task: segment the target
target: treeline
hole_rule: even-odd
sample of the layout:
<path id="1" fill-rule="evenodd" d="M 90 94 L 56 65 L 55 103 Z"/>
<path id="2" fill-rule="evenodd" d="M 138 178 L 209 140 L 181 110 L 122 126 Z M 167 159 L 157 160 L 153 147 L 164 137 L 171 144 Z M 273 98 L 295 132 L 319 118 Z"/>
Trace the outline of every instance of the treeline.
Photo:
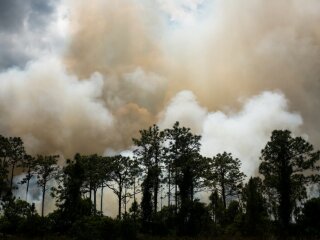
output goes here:
<path id="1" fill-rule="evenodd" d="M 261 152 L 259 171 L 259 176 L 247 178 L 241 170 L 241 161 L 225 151 L 210 158 L 200 155 L 201 136 L 193 134 L 189 128 L 181 127 L 177 121 L 172 128 L 161 131 L 156 124 L 140 132 L 139 138 L 133 139 L 134 148 L 132 157 L 119 155 L 106 157 L 95 154 L 89 155 L 75 154 L 74 158 L 67 160 L 64 167 L 59 167 L 57 163 L 59 156 L 31 156 L 26 153 L 21 139 L 0 136 L 0 187 L 1 205 L 0 234 L 7 235 L 21 235 L 30 237 L 50 235 L 67 236 L 77 239 L 128 239 L 145 238 L 149 236 L 201 236 L 211 238 L 228 236 L 233 238 L 242 237 L 272 238 L 278 236 L 282 238 L 290 236 L 320 238 L 320 228 L 319 167 L 320 152 L 314 150 L 312 145 L 300 137 L 295 137 L 287 130 L 274 130 L 269 141 Z M 115 219 L 105 216 L 103 212 L 103 201 L 106 189 L 111 189 L 118 201 L 118 215 Z M 28 197 L 29 183 L 36 180 L 42 194 L 41 216 L 36 212 L 34 203 Z M 56 209 L 44 217 L 45 199 L 50 193 L 56 201 Z M 17 199 L 13 193 L 22 183 L 26 185 L 25 199 Z M 14 184 L 13 179 L 17 168 L 25 176 L 18 184 Z"/>

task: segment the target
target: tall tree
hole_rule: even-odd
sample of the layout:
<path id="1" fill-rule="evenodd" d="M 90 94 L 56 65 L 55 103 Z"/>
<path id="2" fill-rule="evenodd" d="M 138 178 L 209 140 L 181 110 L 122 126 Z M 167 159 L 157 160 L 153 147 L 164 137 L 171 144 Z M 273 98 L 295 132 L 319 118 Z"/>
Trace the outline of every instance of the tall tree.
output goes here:
<path id="1" fill-rule="evenodd" d="M 26 201 L 28 201 L 28 197 L 29 185 L 30 181 L 34 175 L 34 170 L 36 162 L 34 157 L 31 156 L 26 154 L 23 159 L 22 164 L 21 162 L 21 167 L 27 171 L 25 175 L 25 176 L 20 183 L 22 184 L 26 184 Z"/>
<path id="2" fill-rule="evenodd" d="M 103 173 L 104 168 L 102 168 L 102 164 L 103 162 L 101 161 L 102 157 L 95 154 L 86 156 L 82 156 L 82 163 L 85 169 L 85 173 L 87 185 L 89 192 L 90 196 L 90 200 L 92 200 L 92 194 L 93 196 L 93 213 L 96 214 L 97 196 L 97 191 L 101 184 L 102 173 Z"/>
<path id="3" fill-rule="evenodd" d="M 176 122 L 171 129 L 165 129 L 166 143 L 166 162 L 169 166 L 166 168 L 171 172 L 168 176 L 168 185 L 174 184 L 174 188 L 175 202 L 174 211 L 177 218 L 177 230 L 179 234 L 188 234 L 189 230 L 190 230 L 188 226 L 192 224 L 195 219 L 193 217 L 193 209 L 198 206 L 196 201 L 194 201 L 194 197 L 195 191 L 201 187 L 201 179 L 204 168 L 204 164 L 203 157 L 199 154 L 200 148 L 200 141 L 201 137 L 192 133 L 190 128 L 180 127 L 179 122 Z M 170 190 L 168 195 L 170 196 Z"/>
<path id="4" fill-rule="evenodd" d="M 8 166 L 9 152 L 10 148 L 9 147 L 9 143 L 8 138 L 4 137 L 5 136 L 0 135 L 0 197 L 2 197 L 2 194 L 8 190 L 9 188 L 7 180 L 8 172 Z"/>
<path id="5" fill-rule="evenodd" d="M 197 187 L 198 181 L 200 177 L 203 162 L 201 157 L 199 153 L 200 149 L 200 142 L 201 136 L 195 135 L 191 133 L 191 128 L 181 127 L 180 126 L 179 122 L 176 122 L 173 127 L 173 128 L 165 130 L 166 144 L 167 142 L 166 152 L 166 162 L 169 166 L 168 168 L 170 172 L 170 178 L 168 175 L 169 186 L 173 182 L 175 185 L 175 207 L 177 213 L 178 203 L 178 194 L 180 195 L 180 199 L 182 204 L 182 201 L 193 200 L 195 188 Z M 180 191 L 179 194 L 178 192 L 178 186 Z M 169 180 L 173 177 L 173 181 Z"/>
<path id="6" fill-rule="evenodd" d="M 152 220 L 153 209 L 152 208 L 152 182 L 151 175 L 146 175 L 146 177 L 144 180 L 142 184 L 142 194 L 141 207 L 142 213 L 141 211 L 142 219 L 142 225 L 143 231 L 148 231 L 150 227 L 150 225 L 149 225 Z"/>
<path id="7" fill-rule="evenodd" d="M 253 178 L 251 177 L 248 182 L 244 187 L 242 191 L 242 197 L 244 202 L 245 208 L 244 222 L 244 226 L 246 234 L 253 235 L 260 234 L 264 231 L 263 228 L 266 224 L 265 223 L 267 216 L 266 200 L 263 196 L 263 189 L 262 180 L 257 177 Z"/>
<path id="8" fill-rule="evenodd" d="M 22 139 L 19 137 L 11 137 L 8 139 L 9 145 L 9 155 L 8 162 L 11 167 L 11 171 L 10 186 L 11 192 L 13 189 L 13 180 L 15 167 L 21 162 L 22 162 L 25 155 L 25 150 L 24 148 Z"/>
<path id="9" fill-rule="evenodd" d="M 246 175 L 240 171 L 240 160 L 232 157 L 231 153 L 225 152 L 221 154 L 217 154 L 214 158 L 208 159 L 208 166 L 206 174 L 206 179 L 210 184 L 213 189 L 217 190 L 222 198 L 225 209 L 227 208 L 227 197 L 237 196 L 241 187 L 243 181 Z"/>
<path id="10" fill-rule="evenodd" d="M 153 212 L 156 213 L 158 208 L 158 197 L 160 185 L 161 170 L 163 151 L 163 146 L 162 146 L 164 138 L 164 132 L 160 131 L 158 125 L 154 125 L 145 130 L 140 130 L 140 139 L 133 139 L 134 144 L 138 147 L 134 152 L 136 159 L 140 161 L 144 168 L 147 175 L 145 178 L 148 178 L 148 183 L 153 185 Z"/>
<path id="11" fill-rule="evenodd" d="M 278 204 L 278 213 L 281 226 L 282 226 L 286 231 L 291 220 L 292 213 L 296 203 L 306 197 L 306 185 L 312 182 L 314 174 L 319 173 L 319 168 L 316 164 L 320 157 L 320 152 L 314 150 L 312 145 L 300 137 L 292 137 L 290 131 L 286 130 L 274 130 L 271 136 L 271 140 L 266 145 L 262 152 L 261 158 L 262 162 L 259 167 L 259 171 L 264 177 L 264 183 L 266 187 L 272 190 L 277 194 L 276 199 L 279 199 Z"/>
<path id="12" fill-rule="evenodd" d="M 60 223 L 64 229 L 67 228 L 67 229 L 78 219 L 84 216 L 89 216 L 91 213 L 91 203 L 82 199 L 82 187 L 85 181 L 85 170 L 81 160 L 81 154 L 76 154 L 73 160 L 67 160 L 67 164 L 57 176 L 56 178 L 58 183 L 57 187 L 53 188 L 53 195 L 56 199 L 56 204 L 58 208 L 60 215 Z"/>
<path id="13" fill-rule="evenodd" d="M 213 191 L 209 197 L 210 203 L 209 208 L 211 209 L 212 213 L 211 212 L 213 223 L 216 224 L 222 224 L 225 211 L 225 209 L 223 203 L 223 202 L 217 191 L 216 189 L 214 192 Z"/>
<path id="14" fill-rule="evenodd" d="M 108 157 L 101 157 L 98 166 L 100 174 L 99 178 L 100 182 L 101 193 L 100 206 L 100 211 L 102 215 L 103 213 L 103 204 L 104 192 L 104 188 L 107 187 L 108 182 L 112 181 L 111 180 L 111 175 L 113 170 L 112 166 L 112 158 Z"/>
<path id="15" fill-rule="evenodd" d="M 125 157 L 120 155 L 116 155 L 116 156 L 111 157 L 112 161 L 112 173 L 111 171 L 110 177 L 111 181 L 107 183 L 107 185 L 116 195 L 118 199 L 118 218 L 121 219 L 121 207 L 123 199 L 127 197 L 124 193 L 125 188 L 132 182 L 131 169 L 133 164 L 133 160 L 128 157 Z"/>
<path id="16" fill-rule="evenodd" d="M 42 218 L 44 216 L 44 212 L 45 194 L 48 189 L 47 186 L 48 182 L 53 179 L 56 175 L 58 171 L 57 160 L 59 156 L 55 155 L 45 156 L 39 155 L 36 160 L 36 164 L 35 171 L 37 175 L 37 183 L 42 189 L 42 207 L 41 214 Z"/>

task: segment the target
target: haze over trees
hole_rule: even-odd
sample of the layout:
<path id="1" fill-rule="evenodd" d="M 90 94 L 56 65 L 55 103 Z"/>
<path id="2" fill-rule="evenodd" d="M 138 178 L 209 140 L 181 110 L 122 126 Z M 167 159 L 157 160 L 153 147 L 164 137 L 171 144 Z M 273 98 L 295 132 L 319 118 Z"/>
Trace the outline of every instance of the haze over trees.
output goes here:
<path id="1" fill-rule="evenodd" d="M 73 159 L 68 159 L 62 167 L 57 164 L 58 156 L 54 155 L 42 156 L 31 156 L 26 153 L 21 138 L 0 136 L 0 191 L 1 201 L 0 234 L 13 234 L 32 237 L 48 235 L 66 236 L 77 239 L 143 239 L 150 235 L 155 236 L 199 236 L 217 238 L 226 236 L 230 238 L 244 237 L 272 238 L 277 236 L 320 237 L 320 221 L 318 217 L 320 210 L 319 192 L 313 190 L 319 185 L 319 166 L 320 152 L 314 150 L 312 145 L 302 138 L 293 136 L 289 130 L 274 130 L 269 141 L 261 152 L 261 162 L 258 176 L 246 176 L 241 170 L 241 160 L 234 157 L 231 153 L 223 152 L 209 158 L 201 155 L 201 136 L 193 134 L 191 129 L 181 126 L 177 121 L 172 128 L 161 130 L 155 125 L 141 131 L 138 137 L 133 140 L 133 157 L 119 155 L 111 156 L 101 156 L 97 154 L 85 155 L 76 153 Z M 118 214 L 115 219 L 104 215 L 102 198 L 109 198 L 108 194 L 114 194 L 117 199 Z M 37 212 L 33 200 L 27 197 L 31 179 L 36 180 L 41 192 L 41 217 Z M 45 216 L 45 199 L 49 193 L 55 198 L 56 209 Z M 25 200 L 14 197 L 14 188 L 21 188 L 25 185 Z M 23 180 L 15 184 L 13 180 L 17 167 L 22 172 Z M 106 192 L 106 187 L 112 191 Z M 101 197 L 98 201 L 98 192 Z"/>

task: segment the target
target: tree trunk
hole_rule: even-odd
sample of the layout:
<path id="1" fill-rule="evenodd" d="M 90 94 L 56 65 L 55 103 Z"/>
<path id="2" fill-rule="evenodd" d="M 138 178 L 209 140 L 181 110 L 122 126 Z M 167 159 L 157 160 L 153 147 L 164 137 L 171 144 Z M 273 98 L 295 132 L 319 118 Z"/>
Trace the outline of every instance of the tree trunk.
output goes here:
<path id="1" fill-rule="evenodd" d="M 13 178 L 15 165 L 14 163 L 12 166 L 11 176 L 10 187 L 11 192 L 12 192 L 13 180 Z"/>
<path id="2" fill-rule="evenodd" d="M 94 193 L 94 197 L 93 195 L 94 199 L 94 215 L 96 215 L 96 195 L 97 189 L 93 189 Z"/>
<path id="3" fill-rule="evenodd" d="M 158 177 L 157 175 L 155 180 L 154 187 L 154 213 L 157 213 L 158 195 L 159 184 L 159 180 Z"/>
<path id="4" fill-rule="evenodd" d="M 29 184 L 31 177 L 31 169 L 29 165 L 27 176 L 27 180 L 26 193 L 26 203 L 28 200 L 28 196 Z"/>
<path id="5" fill-rule="evenodd" d="M 42 191 L 42 208 L 41 215 L 43 218 L 44 214 L 44 206 L 45 198 L 45 194 L 46 190 L 45 192 L 46 183 L 44 183 Z"/>
<path id="6" fill-rule="evenodd" d="M 168 173 L 168 179 L 169 177 L 168 182 L 168 206 L 172 205 L 171 204 L 171 169 L 170 164 L 169 162 Z"/>
<path id="7" fill-rule="evenodd" d="M 163 203 L 163 190 L 161 185 L 160 190 L 160 213 L 162 211 Z"/>
<path id="8" fill-rule="evenodd" d="M 26 194 L 26 203 L 28 200 L 28 195 L 29 185 L 29 181 L 30 181 L 28 177 L 27 181 Z"/>
<path id="9" fill-rule="evenodd" d="M 104 188 L 102 184 L 101 189 L 101 193 L 100 208 L 101 213 L 103 216 L 103 192 Z"/>
<path id="10" fill-rule="evenodd" d="M 177 212 L 178 208 L 178 200 L 177 185 L 177 171 L 175 171 L 175 212 L 177 215 L 178 210 Z"/>
<path id="11" fill-rule="evenodd" d="M 134 179 L 133 190 L 133 194 L 134 202 L 136 202 L 136 179 Z"/>
<path id="12" fill-rule="evenodd" d="M 289 226 L 292 209 L 291 198 L 291 190 L 290 177 L 290 173 L 288 168 L 288 164 L 286 161 L 285 157 L 282 157 L 281 160 L 280 178 L 279 191 L 280 195 L 279 204 L 279 212 L 280 222 L 285 231 L 288 230 L 288 226 Z"/>
<path id="13" fill-rule="evenodd" d="M 159 154 L 157 149 L 156 151 L 155 161 L 156 169 L 155 175 L 154 190 L 154 213 L 157 213 L 158 198 L 159 184 L 159 176 L 160 172 L 158 156 Z"/>
<path id="14" fill-rule="evenodd" d="M 226 210 L 226 200 L 225 187 L 224 182 L 221 183 L 222 191 L 222 195 L 224 207 Z"/>
<path id="15" fill-rule="evenodd" d="M 121 207 L 122 193 L 122 189 L 120 186 L 118 196 L 118 217 L 120 221 L 121 219 Z"/>
<path id="16" fill-rule="evenodd" d="M 127 199 L 126 201 L 127 197 L 127 188 L 125 188 L 125 194 L 124 199 L 124 203 L 125 215 L 127 212 Z"/>
<path id="17" fill-rule="evenodd" d="M 191 187 L 190 192 L 190 196 L 192 202 L 194 198 L 194 182 L 195 181 L 191 180 L 191 184 L 190 189 Z"/>

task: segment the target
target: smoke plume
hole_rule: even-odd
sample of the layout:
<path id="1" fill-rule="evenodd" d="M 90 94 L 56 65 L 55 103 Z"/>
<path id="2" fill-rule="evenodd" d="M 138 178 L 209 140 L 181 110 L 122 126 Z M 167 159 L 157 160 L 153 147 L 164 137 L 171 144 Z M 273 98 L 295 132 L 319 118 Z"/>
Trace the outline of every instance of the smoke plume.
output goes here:
<path id="1" fill-rule="evenodd" d="M 212 157 L 219 153 L 226 151 L 232 153 L 233 156 L 239 158 L 242 163 L 242 170 L 249 176 L 256 175 L 258 167 L 260 163 L 259 158 L 261 149 L 264 147 L 270 138 L 272 130 L 277 129 L 289 129 L 296 135 L 301 134 L 300 128 L 303 122 L 301 116 L 296 113 L 289 112 L 288 103 L 283 94 L 279 92 L 264 92 L 247 100 L 242 100 L 243 107 L 239 110 L 230 109 L 223 111 L 209 112 L 203 107 L 199 105 L 196 98 L 192 92 L 188 91 L 183 91 L 176 95 L 162 114 L 159 124 L 161 128 L 170 128 L 178 120 L 183 125 L 195 130 L 197 134 L 202 135 L 201 144 L 201 153 L 205 156 Z"/>
<path id="2" fill-rule="evenodd" d="M 224 0 L 152 1 L 123 0 L 115 1 L 107 0 L 79 1 L 58 1 L 46 8 L 40 7 L 31 11 L 38 14 L 20 15 L 17 30 L 0 25 L 2 39 L 9 39 L 21 32 L 29 33 L 26 50 L 20 42 L 18 48 L 1 58 L 2 68 L 0 75 L 0 134 L 22 136 L 30 153 L 60 153 L 69 158 L 75 153 L 102 153 L 107 149 L 119 152 L 131 146 L 131 138 L 137 136 L 138 130 L 158 122 L 162 126 L 168 126 L 174 121 L 178 120 L 191 127 L 195 133 L 203 135 L 203 154 L 210 155 L 223 150 L 231 151 L 244 162 L 244 171 L 250 174 L 255 172 L 258 153 L 274 128 L 287 128 L 299 134 L 308 135 L 311 142 L 319 147 L 320 133 L 316 131 L 320 116 L 316 110 L 320 107 L 318 95 L 320 88 L 320 31 L 317 25 L 320 20 L 320 2 L 313 0 L 306 2 L 295 0 L 259 0 L 237 1 Z M 41 29 L 32 33 L 30 26 L 37 20 L 28 21 L 34 16 L 41 17 Z M 30 36 L 44 36 L 40 44 L 30 45 Z M 27 48 L 34 54 L 14 61 L 12 56 L 26 56 Z M 45 19 L 41 11 L 50 11 L 50 18 Z M 56 31 L 58 38 L 52 37 Z"/>

